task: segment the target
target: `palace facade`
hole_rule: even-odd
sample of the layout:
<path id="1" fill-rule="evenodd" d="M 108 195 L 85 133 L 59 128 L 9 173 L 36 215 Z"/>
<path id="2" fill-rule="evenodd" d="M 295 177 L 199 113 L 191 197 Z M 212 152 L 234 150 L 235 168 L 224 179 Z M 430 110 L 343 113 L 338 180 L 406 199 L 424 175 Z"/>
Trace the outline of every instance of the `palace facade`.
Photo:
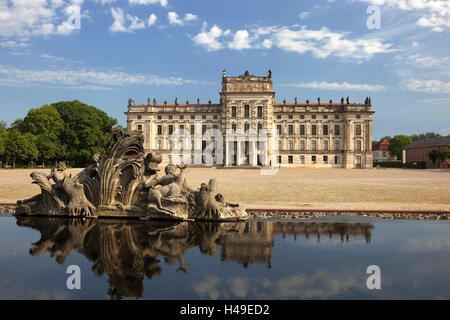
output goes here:
<path id="1" fill-rule="evenodd" d="M 275 103 L 275 93 L 272 89 L 272 75 L 270 69 L 266 76 L 253 76 L 247 71 L 242 75 L 235 77 L 228 77 L 224 71 L 222 75 L 222 87 L 219 104 L 207 103 L 200 103 L 199 99 L 194 103 L 186 102 L 180 105 L 177 98 L 174 104 L 158 104 L 156 100 L 148 99 L 148 103 L 137 105 L 131 98 L 128 103 L 127 120 L 128 130 L 142 130 L 144 137 L 144 146 L 146 150 L 158 150 L 163 156 L 163 162 L 202 163 L 201 150 L 205 149 L 209 140 L 205 138 L 199 140 L 193 136 L 200 132 L 200 136 L 210 129 L 218 130 L 223 138 L 221 155 L 214 154 L 215 165 L 236 166 L 274 166 L 365 168 L 371 168 L 373 164 L 372 143 L 372 110 L 371 99 L 367 97 L 363 104 L 350 102 L 348 97 L 338 103 L 322 101 L 301 103 L 295 98 L 294 103 Z M 180 152 L 180 159 L 173 159 L 174 143 L 189 144 L 189 154 Z M 184 133 L 184 138 L 175 143 L 172 136 L 177 130 Z M 249 133 L 268 132 L 266 142 Z M 212 139 L 217 148 L 217 137 Z M 198 153 L 200 149 L 200 159 L 196 158 Z"/>

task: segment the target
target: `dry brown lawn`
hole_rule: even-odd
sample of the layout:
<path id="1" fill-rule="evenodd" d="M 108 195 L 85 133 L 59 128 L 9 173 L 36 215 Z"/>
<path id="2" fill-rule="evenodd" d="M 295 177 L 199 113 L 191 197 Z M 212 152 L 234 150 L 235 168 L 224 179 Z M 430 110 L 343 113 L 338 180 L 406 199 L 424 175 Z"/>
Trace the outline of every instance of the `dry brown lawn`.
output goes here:
<path id="1" fill-rule="evenodd" d="M 338 209 L 373 209 L 450 210 L 450 170 L 377 169 L 324 169 L 302 168 L 280 168 L 276 175 L 261 175 L 259 169 L 226 169 L 204 168 L 190 168 L 187 179 L 189 184 L 193 186 L 198 186 L 212 178 L 217 179 L 218 183 L 218 191 L 222 193 L 227 200 L 240 203 L 248 208 L 315 208 Z M 11 170 L 0 169 L 0 202 L 12 202 L 32 196 L 40 192 L 39 187 L 31 184 L 30 174 L 32 170 L 25 169 Z M 72 174 L 76 174 L 81 169 L 68 169 Z M 41 171 L 50 172 L 49 168 Z"/>

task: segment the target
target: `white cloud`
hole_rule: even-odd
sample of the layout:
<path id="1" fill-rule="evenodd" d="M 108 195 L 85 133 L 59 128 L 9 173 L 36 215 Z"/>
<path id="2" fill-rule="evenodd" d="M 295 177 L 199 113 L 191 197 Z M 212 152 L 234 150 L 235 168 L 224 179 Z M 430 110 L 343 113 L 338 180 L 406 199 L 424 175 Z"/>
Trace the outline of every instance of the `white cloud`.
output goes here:
<path id="1" fill-rule="evenodd" d="M 387 89 L 382 85 L 360 84 L 353 84 L 346 82 L 339 83 L 337 82 L 326 82 L 322 81 L 323 82 L 296 83 L 298 84 L 282 84 L 282 86 L 286 86 L 299 87 L 316 89 L 329 90 L 345 90 L 366 91 L 379 91 Z"/>
<path id="2" fill-rule="evenodd" d="M 300 21 L 301 20 L 303 20 L 309 17 L 310 16 L 310 12 L 306 11 L 299 14 Z"/>
<path id="3" fill-rule="evenodd" d="M 194 21 L 198 19 L 198 16 L 190 13 L 187 13 L 184 18 L 184 20 L 185 22 Z"/>
<path id="4" fill-rule="evenodd" d="M 251 47 L 249 40 L 249 34 L 247 30 L 237 30 L 233 38 L 233 41 L 228 44 L 228 47 L 231 49 L 239 50 L 252 48 Z"/>
<path id="5" fill-rule="evenodd" d="M 203 82 L 195 80 L 185 79 L 178 77 L 171 77 L 152 75 L 140 73 L 131 74 L 115 70 L 109 71 L 103 71 L 95 69 L 88 69 L 78 68 L 71 70 L 64 69 L 62 70 L 43 70 L 23 69 L 7 66 L 0 65 L 0 84 L 7 86 L 55 87 L 60 88 L 68 88 L 103 89 L 108 90 L 114 87 L 143 85 L 164 86 L 173 86 L 189 84 L 198 84 Z"/>
<path id="6" fill-rule="evenodd" d="M 208 33 L 202 27 L 202 32 L 192 39 L 198 45 L 204 45 L 209 51 L 221 49 L 226 45 L 229 49 L 238 50 L 253 48 L 258 49 L 269 49 L 275 46 L 282 50 L 296 52 L 300 54 L 311 52 L 316 58 L 325 58 L 331 55 L 347 59 L 366 60 L 371 59 L 375 54 L 391 52 L 395 51 L 390 43 L 383 43 L 378 39 L 369 39 L 363 38 L 349 39 L 347 33 L 332 32 L 326 28 L 322 28 L 318 30 L 312 30 L 305 27 L 262 27 L 250 30 L 240 30 L 235 33 L 232 41 L 225 42 L 225 39 L 218 39 L 222 35 L 220 27 L 215 24 L 215 29 Z M 219 40 L 223 40 L 222 44 Z"/>
<path id="7" fill-rule="evenodd" d="M 7 48 L 24 48 L 29 46 L 29 43 L 25 42 L 11 41 L 2 41 L 4 42 L 0 42 L 0 47 Z"/>
<path id="8" fill-rule="evenodd" d="M 148 26 L 151 26 L 155 24 L 157 20 L 157 16 L 153 13 L 149 16 L 148 21 Z"/>
<path id="9" fill-rule="evenodd" d="M 121 8 L 111 8 L 111 13 L 114 20 L 113 24 L 110 26 L 109 30 L 112 32 L 132 32 L 132 31 L 145 28 L 145 22 L 138 17 L 127 14 L 125 15 Z M 125 25 L 127 20 L 129 22 L 128 26 Z"/>
<path id="10" fill-rule="evenodd" d="M 174 25 L 182 25 L 183 22 L 180 20 L 178 14 L 176 12 L 170 11 L 172 12 L 168 12 L 167 19 L 168 17 L 169 24 Z"/>
<path id="11" fill-rule="evenodd" d="M 406 11 L 416 11 L 420 16 L 417 22 L 418 27 L 431 28 L 432 31 L 441 32 L 450 29 L 450 0 L 360 0 L 358 1 L 380 6 L 386 6 Z"/>
<path id="12" fill-rule="evenodd" d="M 189 22 L 190 22 L 194 21 L 198 19 L 198 16 L 190 13 L 187 13 L 184 18 L 180 18 L 178 14 L 176 12 L 172 11 L 170 11 L 169 13 L 168 11 L 167 17 L 170 25 L 178 25 L 182 26 Z"/>
<path id="13" fill-rule="evenodd" d="M 64 2 L 60 0 L 46 1 L 48 0 L 20 0 L 6 1 L 2 0 L 0 3 L 0 36 L 7 37 L 41 35 L 46 36 L 55 34 L 64 35 L 70 34 L 74 29 L 72 24 L 68 20 L 76 10 L 79 14 L 84 0 L 72 0 Z"/>
<path id="14" fill-rule="evenodd" d="M 161 6 L 166 7 L 168 3 L 168 1 L 166 0 L 129 0 L 129 4 L 132 5 L 141 5 L 158 4 L 158 2 Z"/>
<path id="15" fill-rule="evenodd" d="M 217 40 L 226 33 L 229 34 L 229 29 L 225 32 L 219 27 L 216 25 L 212 26 L 208 32 L 207 29 L 207 25 L 208 24 L 204 23 L 202 28 L 202 32 L 198 34 L 192 39 L 196 45 L 204 46 L 209 51 L 213 51 L 218 50 L 223 48 L 222 44 Z"/>
<path id="16" fill-rule="evenodd" d="M 449 93 L 450 91 L 450 82 L 440 81 L 442 80 L 417 80 L 412 79 L 405 81 L 404 86 L 407 90 L 416 91 L 414 92 L 436 93 Z"/>
<path id="17" fill-rule="evenodd" d="M 113 17 L 114 21 L 112 25 L 110 26 L 109 30 L 112 32 L 128 32 L 128 30 L 125 26 L 125 16 L 122 9 L 120 8 L 111 8 L 111 13 Z"/>
<path id="18" fill-rule="evenodd" d="M 127 18 L 130 22 L 131 21 L 129 26 L 128 29 L 133 30 L 141 29 L 145 28 L 145 22 L 143 21 L 138 17 L 127 14 Z"/>

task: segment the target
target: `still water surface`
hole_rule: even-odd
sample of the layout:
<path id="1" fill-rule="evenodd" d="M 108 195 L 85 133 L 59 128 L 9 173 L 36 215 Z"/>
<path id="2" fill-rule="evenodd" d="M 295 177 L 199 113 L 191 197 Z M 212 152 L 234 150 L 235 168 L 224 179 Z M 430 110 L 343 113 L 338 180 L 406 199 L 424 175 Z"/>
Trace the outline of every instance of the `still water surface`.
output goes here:
<path id="1" fill-rule="evenodd" d="M 232 223 L 180 223 L 113 220 L 83 220 L 28 217 L 0 217 L 0 299 L 109 299 L 113 298 L 188 299 L 450 299 L 450 223 L 446 221 L 385 220 L 350 217 L 323 218 L 313 221 L 255 221 Z M 366 270 L 369 265 L 378 265 L 381 269 L 381 290 L 368 290 L 366 283 L 368 276 Z M 79 265 L 81 272 L 81 290 L 69 290 L 65 284 L 69 275 L 66 271 L 69 265 Z"/>

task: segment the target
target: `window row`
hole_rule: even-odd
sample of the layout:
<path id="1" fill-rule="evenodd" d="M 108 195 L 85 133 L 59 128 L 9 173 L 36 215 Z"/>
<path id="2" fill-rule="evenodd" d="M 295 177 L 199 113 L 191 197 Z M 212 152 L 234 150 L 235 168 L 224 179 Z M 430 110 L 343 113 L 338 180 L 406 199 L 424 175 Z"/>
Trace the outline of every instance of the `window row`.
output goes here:
<path id="1" fill-rule="evenodd" d="M 289 124 L 288 126 L 287 124 L 287 131 L 286 133 L 290 135 L 294 135 L 295 133 L 295 127 L 293 124 Z M 311 125 L 310 130 L 310 134 L 313 135 L 317 135 L 319 134 L 318 125 Z M 327 135 L 330 133 L 329 130 L 329 125 L 322 125 L 322 130 L 321 134 L 323 135 Z M 299 124 L 299 134 L 302 135 L 306 135 L 306 125 L 301 124 L 300 126 Z M 339 135 L 341 134 L 340 125 L 335 125 L 334 128 L 334 135 Z M 283 126 L 281 125 L 277 125 L 277 131 L 279 135 L 283 135 Z"/>
<path id="2" fill-rule="evenodd" d="M 167 133 L 170 135 L 174 133 L 175 127 L 174 125 L 167 125 Z M 163 135 L 163 125 L 157 125 L 157 135 Z M 190 125 L 189 128 L 190 131 L 189 131 L 191 135 L 194 135 L 195 133 L 195 125 Z M 185 126 L 186 125 L 178 125 L 178 129 L 180 130 L 180 134 L 184 134 Z M 202 125 L 202 134 L 205 133 L 208 128 L 207 125 Z M 210 128 L 214 129 L 218 129 L 218 125 L 217 124 L 213 124 Z M 142 129 L 137 129 L 140 130 Z"/>
<path id="3" fill-rule="evenodd" d="M 339 156 L 330 157 L 328 156 L 320 156 L 312 155 L 310 159 L 310 163 L 317 164 L 315 163 L 332 164 L 340 164 L 341 162 L 341 157 Z M 287 162 L 283 162 L 283 158 L 280 154 L 278 157 L 278 163 L 281 164 L 285 163 L 292 164 L 294 163 L 294 156 L 292 155 L 287 156 Z M 299 159 L 299 163 L 301 164 L 305 164 L 308 156 L 300 155 Z"/>
<path id="4" fill-rule="evenodd" d="M 321 116 L 313 115 L 311 115 L 311 119 L 320 119 Z M 279 115 L 278 113 L 277 118 L 278 119 L 286 118 L 286 117 L 286 115 Z M 309 117 L 309 116 L 304 115 L 300 115 L 300 119 L 310 118 Z M 294 119 L 294 115 L 293 114 L 289 114 L 287 117 L 289 119 Z M 330 118 L 329 117 L 328 115 L 324 115 L 323 114 L 322 119 L 326 120 Z M 334 115 L 334 119 L 340 119 L 340 115 Z"/>
<path id="5" fill-rule="evenodd" d="M 248 118 L 252 117 L 251 116 L 251 112 L 250 105 L 244 105 L 244 108 L 243 117 Z M 257 106 L 257 112 L 256 116 L 259 118 L 262 118 L 263 116 L 263 106 Z M 231 116 L 232 118 L 236 118 L 237 116 L 237 106 L 232 106 L 231 109 Z"/>
<path id="6" fill-rule="evenodd" d="M 323 150 L 325 151 L 330 150 L 329 140 L 327 139 L 322 140 L 321 149 L 319 149 L 319 145 L 320 141 L 316 140 L 311 140 L 309 146 L 307 146 L 306 140 L 299 140 L 298 150 L 302 151 L 309 150 L 316 151 L 314 150 Z M 362 151 L 362 140 L 354 140 L 354 151 Z M 333 143 L 333 151 L 341 151 L 341 141 L 336 139 Z M 294 144 L 294 140 L 290 139 L 291 140 L 287 140 L 287 150 L 296 150 Z M 283 150 L 281 139 L 278 142 L 279 149 Z"/>

